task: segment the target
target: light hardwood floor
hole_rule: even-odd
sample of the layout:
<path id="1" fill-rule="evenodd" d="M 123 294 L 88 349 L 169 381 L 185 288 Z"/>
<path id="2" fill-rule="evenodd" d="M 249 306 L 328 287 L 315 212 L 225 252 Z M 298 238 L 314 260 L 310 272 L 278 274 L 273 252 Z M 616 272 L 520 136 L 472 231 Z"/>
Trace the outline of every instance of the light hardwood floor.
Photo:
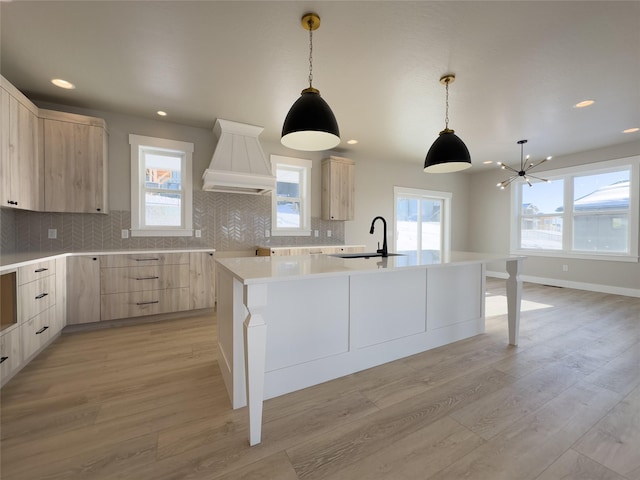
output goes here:
<path id="1" fill-rule="evenodd" d="M 503 280 L 488 280 L 486 334 L 267 401 L 265 407 L 262 445 L 248 447 L 246 409 L 232 411 L 216 361 L 216 325 L 212 315 L 82 333 L 64 334 L 4 387 L 1 393 L 1 479 L 25 479 L 327 479 L 544 479 L 640 480 L 640 299 L 635 298 L 525 284 L 519 347 L 508 347 Z"/>

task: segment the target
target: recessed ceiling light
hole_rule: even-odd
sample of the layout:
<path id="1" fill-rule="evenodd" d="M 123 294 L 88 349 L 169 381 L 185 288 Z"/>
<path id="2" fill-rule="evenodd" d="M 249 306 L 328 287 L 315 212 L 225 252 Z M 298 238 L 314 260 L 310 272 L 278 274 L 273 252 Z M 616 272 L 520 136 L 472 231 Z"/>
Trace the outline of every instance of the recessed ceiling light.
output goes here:
<path id="1" fill-rule="evenodd" d="M 483 164 L 491 164 L 494 162 L 489 160 L 488 161 L 484 161 Z"/>
<path id="2" fill-rule="evenodd" d="M 593 100 L 584 100 L 574 105 L 575 108 L 581 108 L 588 107 L 594 104 L 596 102 Z"/>
<path id="3" fill-rule="evenodd" d="M 358 140 L 354 139 L 351 139 L 347 141 L 348 144 L 353 145 L 358 144 Z"/>
<path id="4" fill-rule="evenodd" d="M 632 127 L 634 128 L 630 128 L 623 130 L 623 133 L 634 133 L 640 131 L 640 128 L 636 127 Z"/>
<path id="5" fill-rule="evenodd" d="M 70 82 L 63 79 L 60 79 L 56 78 L 51 80 L 51 83 L 60 88 L 67 89 L 75 89 L 76 87 L 75 85 Z"/>
<path id="6" fill-rule="evenodd" d="M 167 113 L 164 111 L 157 111 L 157 114 L 160 116 L 167 116 Z"/>

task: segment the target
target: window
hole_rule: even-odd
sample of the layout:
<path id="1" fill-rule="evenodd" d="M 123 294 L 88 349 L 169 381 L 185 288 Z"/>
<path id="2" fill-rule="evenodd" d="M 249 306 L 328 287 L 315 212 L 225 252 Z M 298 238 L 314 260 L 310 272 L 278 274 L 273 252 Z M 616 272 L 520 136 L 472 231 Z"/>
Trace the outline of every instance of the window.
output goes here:
<path id="1" fill-rule="evenodd" d="M 536 183 L 531 187 L 524 183 L 518 183 L 513 190 L 512 207 L 515 213 L 517 227 L 513 233 L 512 249 L 519 253 L 566 256 L 582 258 L 599 258 L 638 261 L 638 157 L 625 159 L 538 173 L 540 177 L 548 178 L 552 183 Z"/>
<path id="2" fill-rule="evenodd" d="M 131 236 L 192 236 L 192 160 L 193 144 L 184 142 L 130 134 L 129 139 L 131 149 Z"/>
<path id="3" fill-rule="evenodd" d="M 310 203 L 310 189 L 312 161 L 308 160 L 271 155 L 272 169 L 277 179 L 276 190 L 272 195 L 272 236 L 310 236 L 311 232 Z"/>
<path id="4" fill-rule="evenodd" d="M 452 194 L 447 192 L 439 192 L 400 187 L 394 187 L 395 209 L 395 251 L 410 256 L 415 256 L 418 261 L 429 258 L 437 260 L 450 250 L 450 207 Z"/>

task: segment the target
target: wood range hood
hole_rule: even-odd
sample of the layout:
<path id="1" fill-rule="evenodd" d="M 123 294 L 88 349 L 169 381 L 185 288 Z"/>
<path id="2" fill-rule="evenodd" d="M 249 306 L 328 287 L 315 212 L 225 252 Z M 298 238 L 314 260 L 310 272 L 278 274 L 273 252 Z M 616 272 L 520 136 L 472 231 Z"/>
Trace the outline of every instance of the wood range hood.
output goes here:
<path id="1" fill-rule="evenodd" d="M 218 140 L 209 168 L 203 173 L 203 190 L 216 192 L 237 193 L 260 195 L 269 194 L 276 186 L 276 177 L 272 174 L 270 164 L 267 160 L 258 139 L 259 134 L 263 131 L 262 127 L 244 124 L 222 119 L 217 119 L 213 131 Z"/>

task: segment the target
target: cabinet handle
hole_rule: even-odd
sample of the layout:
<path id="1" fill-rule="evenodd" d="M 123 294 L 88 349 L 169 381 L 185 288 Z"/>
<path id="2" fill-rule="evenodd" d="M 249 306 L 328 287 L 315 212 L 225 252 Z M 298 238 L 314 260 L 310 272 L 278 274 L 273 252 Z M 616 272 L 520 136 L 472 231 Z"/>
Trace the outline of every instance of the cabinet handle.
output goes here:
<path id="1" fill-rule="evenodd" d="M 37 269 L 33 272 L 36 273 L 40 273 L 48 270 L 48 268 L 43 268 L 45 267 Z"/>
<path id="2" fill-rule="evenodd" d="M 136 280 L 152 280 L 159 279 L 159 276 L 151 276 L 149 277 L 138 277 L 134 279 Z"/>
<path id="3" fill-rule="evenodd" d="M 161 259 L 159 258 L 139 258 L 134 260 L 138 262 L 141 261 L 158 261 Z"/>
<path id="4" fill-rule="evenodd" d="M 36 300 L 41 299 L 48 295 L 48 293 L 42 293 L 38 295 L 35 298 Z"/>
<path id="5" fill-rule="evenodd" d="M 8 359 L 10 357 L 6 356 L 2 356 L 0 359 L 0 363 L 2 363 Z"/>
<path id="6" fill-rule="evenodd" d="M 157 301 L 139 302 L 136 303 L 136 305 L 140 306 L 142 305 L 155 304 L 159 303 L 158 299 Z"/>
<path id="7" fill-rule="evenodd" d="M 8 200 L 8 204 L 13 205 L 18 205 L 18 202 L 16 201 Z"/>
<path id="8" fill-rule="evenodd" d="M 99 208 L 95 209 L 99 212 L 101 211 L 101 208 Z"/>
<path id="9" fill-rule="evenodd" d="M 50 326 L 45 326 L 41 328 L 41 329 L 36 332 L 36 335 L 40 334 L 47 330 L 49 327 Z"/>

